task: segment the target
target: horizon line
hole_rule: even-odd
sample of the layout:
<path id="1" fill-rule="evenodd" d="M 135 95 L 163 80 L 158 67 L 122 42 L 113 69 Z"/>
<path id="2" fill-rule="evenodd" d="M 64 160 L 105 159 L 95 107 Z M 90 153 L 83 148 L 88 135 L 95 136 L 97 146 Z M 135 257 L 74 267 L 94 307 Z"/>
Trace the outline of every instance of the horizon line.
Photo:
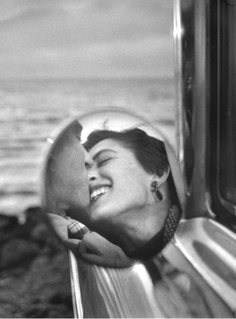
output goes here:
<path id="1" fill-rule="evenodd" d="M 57 77 L 53 76 L 47 77 L 49 76 L 41 77 L 14 77 L 0 77 L 0 81 L 5 80 L 26 80 L 24 81 L 31 80 L 80 80 L 123 80 L 128 79 L 126 80 L 135 79 L 139 80 L 146 79 L 174 79 L 174 75 L 160 75 L 148 75 L 138 76 L 134 76 L 130 75 L 132 76 L 97 76 L 91 77 L 93 76 L 77 77 Z"/>

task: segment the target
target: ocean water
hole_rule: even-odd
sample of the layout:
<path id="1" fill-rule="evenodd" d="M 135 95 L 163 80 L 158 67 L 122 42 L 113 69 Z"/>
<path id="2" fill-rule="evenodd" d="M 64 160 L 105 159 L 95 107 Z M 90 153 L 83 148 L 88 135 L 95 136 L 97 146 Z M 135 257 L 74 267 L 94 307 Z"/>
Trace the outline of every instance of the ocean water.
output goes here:
<path id="1" fill-rule="evenodd" d="M 29 206 L 40 205 L 40 175 L 45 152 L 46 139 L 66 118 L 77 117 L 92 111 L 109 107 L 116 108 L 122 108 L 139 114 L 162 127 L 164 133 L 174 146 L 174 88 L 173 79 L 165 78 L 145 78 L 143 79 L 123 79 L 47 80 L 0 80 L 0 214 L 21 215 Z"/>

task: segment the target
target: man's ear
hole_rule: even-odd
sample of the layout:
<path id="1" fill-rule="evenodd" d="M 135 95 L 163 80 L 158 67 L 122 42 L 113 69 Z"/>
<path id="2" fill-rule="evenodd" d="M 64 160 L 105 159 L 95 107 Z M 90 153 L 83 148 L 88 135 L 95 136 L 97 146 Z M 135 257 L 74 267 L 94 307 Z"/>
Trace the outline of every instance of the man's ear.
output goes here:
<path id="1" fill-rule="evenodd" d="M 156 181 L 158 185 L 158 189 L 163 183 L 165 183 L 168 178 L 168 177 L 170 173 L 170 167 L 168 167 L 168 169 L 164 172 L 162 176 L 158 176 L 156 173 L 153 177 L 153 181 Z"/>

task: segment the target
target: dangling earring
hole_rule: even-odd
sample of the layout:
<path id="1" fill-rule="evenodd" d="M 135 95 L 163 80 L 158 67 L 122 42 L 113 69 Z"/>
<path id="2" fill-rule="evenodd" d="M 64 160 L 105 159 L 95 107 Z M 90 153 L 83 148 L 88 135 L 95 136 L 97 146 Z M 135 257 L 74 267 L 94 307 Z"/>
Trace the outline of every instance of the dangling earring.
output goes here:
<path id="1" fill-rule="evenodd" d="M 163 198 L 162 194 L 161 193 L 158 188 L 158 184 L 157 181 L 153 181 L 151 184 L 151 190 L 154 194 L 157 201 L 158 202 L 160 202 Z"/>

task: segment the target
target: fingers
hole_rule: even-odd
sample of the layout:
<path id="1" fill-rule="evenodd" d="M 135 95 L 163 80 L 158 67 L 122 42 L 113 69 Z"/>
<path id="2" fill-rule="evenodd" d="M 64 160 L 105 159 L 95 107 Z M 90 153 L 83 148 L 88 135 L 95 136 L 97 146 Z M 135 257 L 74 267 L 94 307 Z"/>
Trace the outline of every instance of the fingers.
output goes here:
<path id="1" fill-rule="evenodd" d="M 117 268 L 125 268 L 129 267 L 133 264 L 133 260 L 132 260 L 123 254 L 118 254 L 115 256 L 102 256 L 94 254 L 91 252 L 82 252 L 81 255 L 82 258 L 86 261 L 90 263 L 104 267 Z"/>
<path id="2" fill-rule="evenodd" d="M 69 238 L 75 238 L 82 239 L 84 235 L 88 232 L 89 232 L 89 229 L 83 224 L 69 217 L 66 217 L 67 224 L 68 230 L 68 234 Z"/>
<path id="3" fill-rule="evenodd" d="M 113 244 L 99 234 L 95 232 L 91 232 L 86 234 L 81 242 L 79 246 L 79 252 L 82 258 L 87 261 L 91 263 L 105 267 L 122 268 L 131 266 L 133 262 L 130 258 L 128 258 L 120 247 Z"/>
<path id="4" fill-rule="evenodd" d="M 82 258 L 86 261 L 91 263 L 105 267 L 110 267 L 117 268 L 128 267 L 132 265 L 133 261 L 129 258 L 128 258 L 120 247 L 115 245 L 102 236 L 95 232 L 90 232 L 88 228 L 81 223 L 75 220 L 70 218 L 66 218 L 56 215 L 49 214 L 50 221 L 58 234 L 62 240 L 63 244 L 74 253 L 77 257 Z"/>
<path id="5" fill-rule="evenodd" d="M 95 232 L 89 232 L 84 235 L 82 244 L 79 250 L 80 250 L 81 253 L 89 253 L 91 252 L 95 254 L 103 256 L 106 251 L 107 245 L 107 243 L 113 245 L 109 242 L 103 237 L 97 233 Z"/>

